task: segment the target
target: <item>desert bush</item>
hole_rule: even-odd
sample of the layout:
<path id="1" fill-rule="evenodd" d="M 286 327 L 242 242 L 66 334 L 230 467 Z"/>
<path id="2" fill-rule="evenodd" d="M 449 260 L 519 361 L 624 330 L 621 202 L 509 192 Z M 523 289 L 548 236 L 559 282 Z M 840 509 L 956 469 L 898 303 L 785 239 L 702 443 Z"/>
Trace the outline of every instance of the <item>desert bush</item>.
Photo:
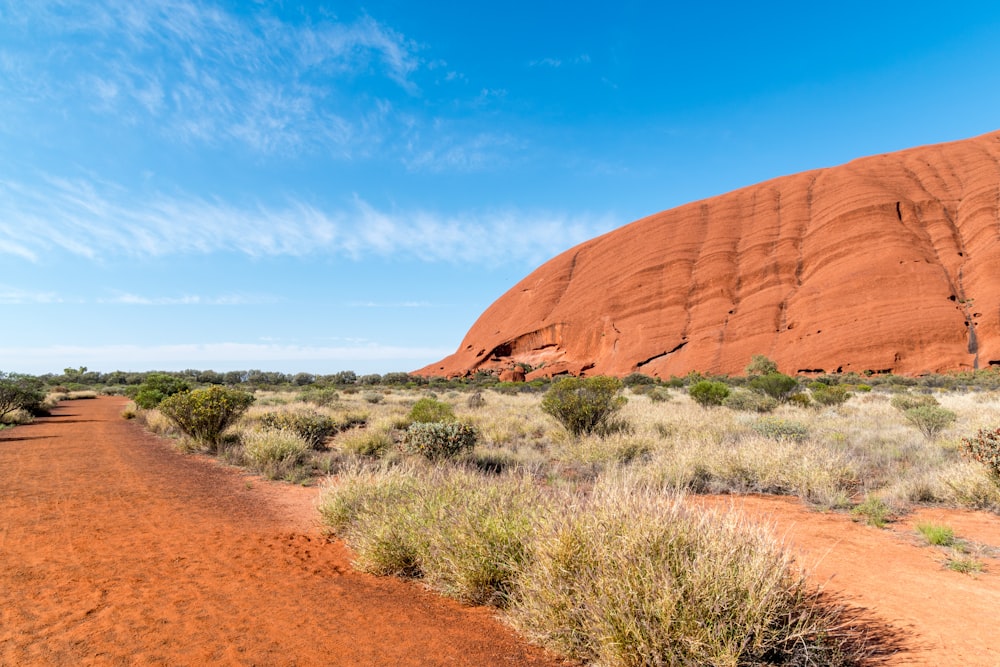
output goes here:
<path id="1" fill-rule="evenodd" d="M 910 409 L 920 407 L 936 407 L 940 405 L 939 401 L 933 396 L 929 394 L 918 394 L 902 393 L 892 397 L 890 404 L 899 411 L 904 413 Z"/>
<path id="2" fill-rule="evenodd" d="M 284 411 L 280 412 L 268 412 L 260 415 L 259 420 L 264 427 L 272 429 L 283 429 L 293 431 L 307 442 L 312 449 L 322 449 L 327 438 L 335 434 L 338 429 L 338 424 L 329 416 L 314 412 L 301 412 Z"/>
<path id="3" fill-rule="evenodd" d="M 163 373 L 150 373 L 142 384 L 137 387 L 136 394 L 132 397 L 138 407 L 145 409 L 154 409 L 167 397 L 190 390 L 190 386 L 186 381 Z"/>
<path id="4" fill-rule="evenodd" d="M 134 401 L 130 401 L 123 409 L 121 413 L 122 418 L 127 420 L 131 420 L 136 418 L 138 413 L 138 409 Z"/>
<path id="5" fill-rule="evenodd" d="M 688 387 L 688 393 L 692 399 L 700 405 L 705 408 L 721 406 L 730 393 L 729 386 L 722 382 L 706 380 L 701 380 Z"/>
<path id="6" fill-rule="evenodd" d="M 810 387 L 812 400 L 820 406 L 826 407 L 839 405 L 847 401 L 850 397 L 850 392 L 844 387 L 840 385 L 828 385 L 820 383 L 813 383 Z"/>
<path id="7" fill-rule="evenodd" d="M 404 440 L 404 450 L 408 453 L 421 455 L 431 460 L 437 460 L 453 458 L 465 451 L 470 450 L 474 447 L 478 437 L 478 433 L 475 427 L 468 424 L 457 422 L 421 423 L 417 422 L 410 425 L 406 432 Z"/>
<path id="8" fill-rule="evenodd" d="M 740 389 L 733 391 L 723 400 L 722 405 L 727 408 L 739 411 L 763 413 L 768 413 L 773 411 L 778 405 L 778 401 L 769 396 L 746 390 Z"/>
<path id="9" fill-rule="evenodd" d="M 745 369 L 745 375 L 751 377 L 760 376 L 778 372 L 777 364 L 764 355 L 757 354 L 752 356 L 751 360 Z"/>
<path id="10" fill-rule="evenodd" d="M 253 395 L 243 391 L 215 386 L 206 389 L 177 393 L 167 397 L 159 405 L 159 411 L 167 417 L 185 434 L 211 451 L 216 451 L 223 432 L 239 418 L 250 406 L 254 401 Z"/>
<path id="11" fill-rule="evenodd" d="M 454 410 L 450 404 L 429 397 L 425 397 L 418 400 L 412 407 L 408 415 L 410 421 L 416 423 L 426 423 L 454 421 L 455 417 Z"/>
<path id="12" fill-rule="evenodd" d="M 376 404 L 381 403 L 384 399 L 384 394 L 380 392 L 364 392 L 362 395 L 362 399 L 371 404 Z"/>
<path id="13" fill-rule="evenodd" d="M 668 389 L 660 387 L 654 387 L 645 393 L 646 396 L 651 402 L 658 403 L 670 401 L 672 397 Z"/>
<path id="14" fill-rule="evenodd" d="M 916 427 L 929 440 L 933 440 L 946 428 L 956 420 L 957 416 L 953 411 L 934 405 L 925 405 L 906 409 L 903 414 L 907 420 Z"/>
<path id="15" fill-rule="evenodd" d="M 627 387 L 633 387 L 641 385 L 655 385 L 657 382 L 656 378 L 637 372 L 633 372 L 622 378 L 623 385 Z"/>
<path id="16" fill-rule="evenodd" d="M 558 420 L 572 435 L 579 436 L 595 432 L 613 416 L 625 403 L 625 399 L 617 395 L 622 387 L 621 381 L 616 378 L 601 376 L 587 378 L 568 377 L 560 380 L 551 386 L 542 399 L 541 409 Z"/>
<path id="17" fill-rule="evenodd" d="M 800 442 L 808 438 L 809 432 L 808 426 L 798 421 L 769 416 L 760 418 L 751 424 L 751 429 L 762 436 L 778 440 L 788 440 Z"/>
<path id="18" fill-rule="evenodd" d="M 38 409 L 45 397 L 41 389 L 28 382 L 8 379 L 0 379 L 0 419 L 12 413 L 22 410 L 32 413 Z"/>
<path id="19" fill-rule="evenodd" d="M 771 397 L 779 401 L 785 401 L 797 391 L 799 387 L 798 381 L 794 378 L 784 374 L 776 372 L 771 372 L 751 378 L 747 385 L 752 390 Z"/>
<path id="20" fill-rule="evenodd" d="M 304 391 L 299 394 L 299 400 L 312 404 L 318 407 L 327 407 L 336 405 L 340 398 L 340 394 L 335 389 L 328 387 L 322 388 L 311 388 Z"/>
<path id="21" fill-rule="evenodd" d="M 973 460 L 985 465 L 992 479 L 1000 486 L 1000 428 L 990 428 L 988 429 L 980 429 L 975 436 L 962 439 L 960 447 L 964 455 Z"/>
<path id="22" fill-rule="evenodd" d="M 243 459 L 247 466 L 270 479 L 278 479 L 285 478 L 302 463 L 310 449 L 310 443 L 294 431 L 286 429 L 263 428 L 265 429 L 245 431 L 242 435 Z"/>

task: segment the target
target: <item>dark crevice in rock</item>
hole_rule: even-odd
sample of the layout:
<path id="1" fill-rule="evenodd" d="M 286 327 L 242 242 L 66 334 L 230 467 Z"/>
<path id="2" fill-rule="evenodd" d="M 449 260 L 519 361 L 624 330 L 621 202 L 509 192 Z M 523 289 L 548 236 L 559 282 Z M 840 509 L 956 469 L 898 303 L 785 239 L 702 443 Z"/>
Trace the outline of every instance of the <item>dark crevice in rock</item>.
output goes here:
<path id="1" fill-rule="evenodd" d="M 640 368 L 650 363 L 655 360 L 668 356 L 678 351 L 686 345 L 688 341 L 684 341 L 670 350 L 649 358 L 636 364 L 636 368 Z"/>

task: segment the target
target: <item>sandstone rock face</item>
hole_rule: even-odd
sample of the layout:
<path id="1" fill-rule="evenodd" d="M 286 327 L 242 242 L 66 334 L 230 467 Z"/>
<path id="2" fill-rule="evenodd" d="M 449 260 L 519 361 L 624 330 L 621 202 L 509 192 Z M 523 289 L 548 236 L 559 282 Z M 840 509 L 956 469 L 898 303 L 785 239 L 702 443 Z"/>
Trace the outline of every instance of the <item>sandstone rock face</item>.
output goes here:
<path id="1" fill-rule="evenodd" d="M 909 374 L 1000 366 L 1000 131 L 967 140 L 860 159 L 841 166 L 787 176 L 647 217 L 577 246 L 542 265 L 494 303 L 475 323 L 455 354 L 416 372 L 449 377 L 484 369 L 505 369 L 515 362 L 531 364 L 537 374 L 683 375 L 690 371 L 740 374 L 754 353 L 770 356 L 784 373 L 871 371 Z"/>

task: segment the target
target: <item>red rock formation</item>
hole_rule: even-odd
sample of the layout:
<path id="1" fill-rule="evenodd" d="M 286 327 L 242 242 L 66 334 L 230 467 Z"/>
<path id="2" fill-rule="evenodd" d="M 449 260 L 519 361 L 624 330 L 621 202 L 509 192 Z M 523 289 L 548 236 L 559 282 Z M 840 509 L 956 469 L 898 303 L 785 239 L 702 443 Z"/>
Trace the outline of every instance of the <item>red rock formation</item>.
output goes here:
<path id="1" fill-rule="evenodd" d="M 428 375 L 460 375 L 479 369 L 508 368 L 513 361 L 542 367 L 540 373 L 683 375 L 691 370 L 738 375 L 757 352 L 775 360 L 782 371 L 889 371 L 906 374 L 1000 366 L 1000 136 L 1000 131 L 971 139 L 860 159 L 841 166 L 784 177 L 647 217 L 582 244 L 548 261 L 495 302 L 474 324 L 456 353 L 417 372 Z"/>

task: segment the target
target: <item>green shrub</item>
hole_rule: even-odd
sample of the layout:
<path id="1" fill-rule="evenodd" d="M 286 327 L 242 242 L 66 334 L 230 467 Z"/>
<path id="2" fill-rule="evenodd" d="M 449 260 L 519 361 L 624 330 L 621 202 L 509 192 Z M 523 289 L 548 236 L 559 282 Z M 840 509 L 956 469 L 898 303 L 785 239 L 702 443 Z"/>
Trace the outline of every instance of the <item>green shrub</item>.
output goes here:
<path id="1" fill-rule="evenodd" d="M 404 450 L 411 454 L 419 454 L 431 460 L 438 460 L 452 458 L 467 450 L 472 450 L 478 438 L 478 432 L 474 426 L 457 422 L 445 422 L 443 423 L 415 423 L 410 425 L 406 432 L 404 443 Z"/>
<path id="2" fill-rule="evenodd" d="M 975 436 L 968 438 L 963 438 L 960 446 L 963 453 L 968 457 L 986 466 L 991 478 L 1000 486 L 1000 428 L 994 429 L 980 429 Z"/>
<path id="3" fill-rule="evenodd" d="M 801 442 L 808 438 L 809 431 L 806 425 L 796 421 L 769 416 L 760 418 L 751 425 L 751 429 L 760 435 L 777 440 L 788 440 L 797 442 Z"/>
<path id="4" fill-rule="evenodd" d="M 243 391 L 215 386 L 206 389 L 177 393 L 167 397 L 159 405 L 159 410 L 185 434 L 211 451 L 216 451 L 223 432 L 239 418 L 250 406 L 254 401 L 253 395 Z"/>
<path id="5" fill-rule="evenodd" d="M 633 372 L 621 379 L 625 387 L 632 387 L 640 385 L 655 385 L 657 382 L 656 378 L 637 372 Z"/>
<path id="6" fill-rule="evenodd" d="M 933 396 L 929 394 L 916 394 L 904 393 L 896 395 L 891 399 L 890 404 L 899 411 L 904 413 L 910 409 L 920 407 L 935 407 L 940 405 L 937 399 Z"/>
<path id="7" fill-rule="evenodd" d="M 339 393 L 334 389 L 330 387 L 322 388 L 311 388 L 304 391 L 299 394 L 299 400 L 321 407 L 326 407 L 336 405 L 340 398 Z"/>
<path id="8" fill-rule="evenodd" d="M 331 417 L 318 413 L 296 412 L 270 412 L 260 415 L 260 423 L 267 428 L 274 429 L 283 429 L 293 431 L 307 442 L 312 449 L 322 449 L 327 438 L 335 434 L 338 430 L 338 425 Z"/>
<path id="9" fill-rule="evenodd" d="M 733 391 L 723 400 L 722 405 L 727 408 L 739 411 L 763 413 L 768 413 L 773 411 L 778 405 L 778 401 L 769 396 L 741 389 Z"/>
<path id="10" fill-rule="evenodd" d="M 310 444 L 292 430 L 265 428 L 266 429 L 244 432 L 242 440 L 243 448 L 243 459 L 247 466 L 271 479 L 280 479 L 289 476 L 304 460 L 310 448 Z"/>
<path id="11" fill-rule="evenodd" d="M 654 387 L 645 393 L 651 402 L 657 403 L 670 401 L 672 397 L 669 390 L 661 387 Z"/>
<path id="12" fill-rule="evenodd" d="M 794 378 L 778 372 L 771 372 L 766 374 L 753 377 L 748 383 L 748 387 L 752 390 L 769 396 L 779 401 L 785 401 L 797 391 L 799 387 L 798 381 Z"/>
<path id="13" fill-rule="evenodd" d="M 850 398 L 850 394 L 845 387 L 838 385 L 827 385 L 820 383 L 814 383 L 810 387 L 812 398 L 819 406 L 834 406 L 842 404 Z"/>
<path id="14" fill-rule="evenodd" d="M 137 406 L 144 409 L 154 409 L 167 397 L 190 390 L 190 386 L 186 381 L 163 373 L 150 373 L 146 378 L 145 382 L 139 385 L 133 399 Z"/>
<path id="15" fill-rule="evenodd" d="M 408 415 L 410 422 L 421 423 L 446 422 L 455 420 L 454 410 L 450 404 L 429 397 L 425 397 L 418 400 L 412 407 Z"/>
<path id="16" fill-rule="evenodd" d="M 0 379 L 0 420 L 12 413 L 22 410 L 32 413 L 39 409 L 45 397 L 40 388 L 27 381 Z"/>
<path id="17" fill-rule="evenodd" d="M 928 440 L 933 440 L 946 428 L 956 420 L 957 416 L 954 412 L 936 405 L 925 405 L 906 409 L 903 414 L 908 421 L 919 429 Z"/>
<path id="18" fill-rule="evenodd" d="M 626 398 L 617 396 L 622 387 L 621 380 L 603 375 L 589 378 L 566 377 L 551 386 L 542 399 L 541 406 L 543 411 L 557 419 L 572 435 L 577 436 L 593 433 L 608 421 L 625 403 Z"/>
<path id="19" fill-rule="evenodd" d="M 688 393 L 693 400 L 703 407 L 707 408 L 723 405 L 724 401 L 730 394 L 730 389 L 725 383 L 716 381 L 705 380 L 701 380 L 688 387 Z"/>
<path id="20" fill-rule="evenodd" d="M 776 363 L 764 355 L 757 354 L 752 356 L 751 360 L 745 369 L 746 376 L 753 377 L 766 375 L 774 373 L 778 373 L 778 368 Z"/>

